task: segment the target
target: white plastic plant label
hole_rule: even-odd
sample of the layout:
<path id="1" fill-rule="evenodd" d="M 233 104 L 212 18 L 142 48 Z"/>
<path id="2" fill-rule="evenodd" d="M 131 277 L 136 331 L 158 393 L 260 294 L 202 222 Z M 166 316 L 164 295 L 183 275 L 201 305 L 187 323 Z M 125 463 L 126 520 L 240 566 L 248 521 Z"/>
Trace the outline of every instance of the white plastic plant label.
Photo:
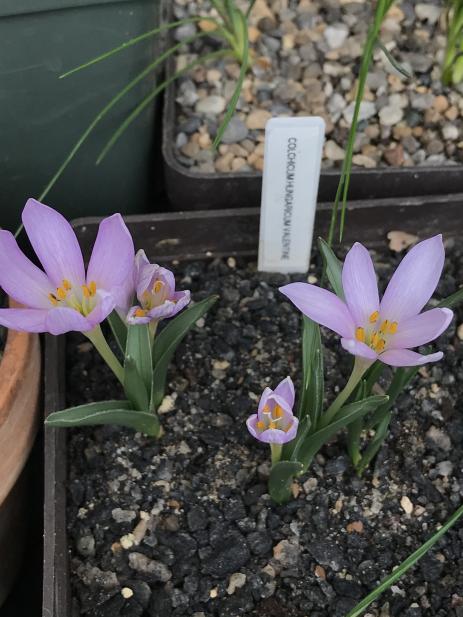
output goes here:
<path id="1" fill-rule="evenodd" d="M 260 226 L 258 269 L 264 271 L 288 273 L 293 272 L 307 272 L 309 265 L 321 163 L 325 131 L 325 123 L 321 117 L 299 117 L 295 118 L 274 118 L 268 121 L 266 129 L 265 151 Z"/>

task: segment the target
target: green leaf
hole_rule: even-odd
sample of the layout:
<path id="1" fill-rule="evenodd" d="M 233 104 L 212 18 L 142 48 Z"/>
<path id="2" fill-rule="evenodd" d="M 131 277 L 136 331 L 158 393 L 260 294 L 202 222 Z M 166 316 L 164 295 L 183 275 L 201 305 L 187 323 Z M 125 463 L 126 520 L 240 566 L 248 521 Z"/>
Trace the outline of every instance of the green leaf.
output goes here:
<path id="1" fill-rule="evenodd" d="M 160 333 L 155 340 L 153 351 L 153 363 L 154 367 L 153 376 L 152 403 L 152 408 L 156 409 L 162 401 L 164 396 L 168 366 L 178 345 L 197 320 L 205 314 L 217 300 L 219 296 L 215 295 L 207 298 L 185 310 L 172 320 Z"/>
<path id="2" fill-rule="evenodd" d="M 378 396 L 371 396 L 361 401 L 351 403 L 341 408 L 335 420 L 327 426 L 319 430 L 309 434 L 299 450 L 298 460 L 304 464 L 304 469 L 307 469 L 315 455 L 324 444 L 337 432 L 368 413 L 372 412 L 380 405 L 387 401 L 387 396 Z"/>
<path id="3" fill-rule="evenodd" d="M 338 297 L 344 300 L 344 293 L 342 285 L 342 263 L 338 259 L 329 245 L 321 237 L 318 240 L 319 249 L 323 259 L 324 267 L 324 271 L 326 274 L 333 290 Z"/>
<path id="4" fill-rule="evenodd" d="M 152 346 L 148 324 L 141 324 L 139 325 L 129 325 L 127 332 L 127 341 L 125 355 L 133 359 L 138 373 L 142 379 L 147 392 L 151 394 L 152 374 Z"/>
<path id="5" fill-rule="evenodd" d="M 322 412 L 324 395 L 323 351 L 319 325 L 307 317 L 303 315 L 302 354 L 302 368 L 303 380 L 298 410 L 298 417 L 302 420 L 307 414 L 310 416 L 312 425 L 315 427 Z"/>
<path id="6" fill-rule="evenodd" d="M 226 113 L 223 120 L 218 129 L 213 144 L 213 148 L 217 149 L 222 139 L 224 133 L 233 116 L 241 93 L 242 87 L 248 68 L 249 49 L 248 32 L 248 28 L 245 16 L 239 11 L 232 11 L 231 18 L 235 31 L 239 31 L 242 38 L 242 48 L 238 51 L 241 53 L 240 62 L 240 71 L 235 89 L 231 98 L 228 104 Z"/>
<path id="7" fill-rule="evenodd" d="M 150 395 L 142 378 L 137 369 L 135 360 L 130 356 L 125 356 L 124 373 L 124 390 L 126 395 L 134 408 L 140 411 L 146 411 L 150 409 Z"/>
<path id="8" fill-rule="evenodd" d="M 272 467 L 269 480 L 269 492 L 273 500 L 278 504 L 286 503 L 291 497 L 291 488 L 294 477 L 301 474 L 304 470 L 304 468 L 302 464 L 296 461 L 280 461 Z"/>
<path id="9" fill-rule="evenodd" d="M 360 617 L 372 602 L 374 602 L 382 593 L 388 589 L 422 558 L 463 515 L 463 506 L 461 506 L 439 530 L 426 542 L 397 567 L 389 576 L 384 579 L 376 589 L 367 596 L 355 607 L 350 611 L 346 617 Z"/>
<path id="10" fill-rule="evenodd" d="M 160 429 L 159 421 L 156 415 L 152 413 L 137 411 L 130 409 L 130 401 L 108 401 L 104 402 L 87 404 L 55 412 L 49 415 L 45 421 L 45 425 L 57 427 L 83 426 L 104 425 L 116 425 L 131 428 L 151 436 L 158 436 Z"/>
<path id="11" fill-rule="evenodd" d="M 362 456 L 359 462 L 355 465 L 358 474 L 362 475 L 365 470 L 378 452 L 387 436 L 392 415 L 389 410 L 384 413 L 382 418 L 375 430 L 375 434 Z"/>
<path id="12" fill-rule="evenodd" d="M 392 55 L 382 42 L 378 38 L 377 43 L 378 47 L 381 49 L 395 70 L 407 78 L 411 78 L 412 74 L 403 67 Z"/>
<path id="13" fill-rule="evenodd" d="M 121 318 L 117 311 L 115 310 L 108 316 L 107 320 L 109 324 L 114 337 L 122 354 L 125 355 L 126 346 L 127 342 L 127 326 Z"/>
<path id="14" fill-rule="evenodd" d="M 282 458 L 285 460 L 298 461 L 299 457 L 299 451 L 306 438 L 312 426 L 311 420 L 309 415 L 306 415 L 299 423 L 297 435 L 293 440 L 284 445 L 283 454 Z"/>
<path id="15" fill-rule="evenodd" d="M 437 308 L 453 308 L 463 303 L 463 287 L 453 294 L 442 300 L 438 303 Z"/>

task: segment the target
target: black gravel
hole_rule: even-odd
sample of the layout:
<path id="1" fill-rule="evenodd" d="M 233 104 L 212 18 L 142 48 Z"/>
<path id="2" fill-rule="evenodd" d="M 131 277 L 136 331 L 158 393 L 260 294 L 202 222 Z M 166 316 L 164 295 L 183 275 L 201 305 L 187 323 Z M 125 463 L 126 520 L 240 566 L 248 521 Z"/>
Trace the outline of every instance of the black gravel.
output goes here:
<path id="1" fill-rule="evenodd" d="M 437 344 L 446 352 L 444 361 L 423 368 L 407 394 L 398 401 L 389 437 L 372 468 L 360 479 L 352 472 L 342 437 L 323 448 L 306 476 L 294 487 L 295 499 L 285 506 L 273 506 L 267 492 L 268 450 L 249 436 L 244 423 L 266 385 L 274 386 L 289 373 L 298 382 L 300 363 L 299 314 L 277 291 L 277 286 L 297 277 L 256 273 L 255 265 L 231 259 L 177 266 L 179 286 L 192 289 L 195 301 L 217 291 L 222 297 L 217 305 L 195 328 L 178 351 L 170 374 L 162 421 L 166 434 L 157 442 L 124 429 L 105 427 L 69 431 L 68 513 L 74 614 L 89 617 L 236 617 L 343 617 L 390 570 L 423 542 L 460 504 L 463 491 L 463 419 L 459 382 L 463 377 L 463 347 L 455 332 L 463 317 L 461 312 Z M 369 611 L 370 617 L 463 617 L 463 526 L 449 532 L 431 553 Z M 68 337 L 68 404 L 122 396 L 118 385 L 82 336 Z M 353 358 L 341 351 L 335 336 L 325 333 L 328 398 L 347 375 Z M 463 271 L 463 252 L 448 246 L 448 262 L 437 295 L 452 294 Z M 375 257 L 381 278 L 390 271 L 385 262 L 397 264 L 400 256 L 387 251 Z M 407 514 L 401 505 L 405 496 L 412 502 L 413 514 Z"/>

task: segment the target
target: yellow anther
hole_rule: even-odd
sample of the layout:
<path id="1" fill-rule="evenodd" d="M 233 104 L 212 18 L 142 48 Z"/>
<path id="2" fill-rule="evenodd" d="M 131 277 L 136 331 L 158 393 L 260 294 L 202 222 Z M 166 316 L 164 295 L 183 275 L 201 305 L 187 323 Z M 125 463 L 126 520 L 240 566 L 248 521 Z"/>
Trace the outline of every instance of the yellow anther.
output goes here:
<path id="1" fill-rule="evenodd" d="M 372 334 L 371 339 L 371 345 L 375 348 L 378 343 L 378 342 L 380 339 L 378 332 L 374 331 Z"/>
<path id="2" fill-rule="evenodd" d="M 372 323 L 376 323 L 379 317 L 379 311 L 375 311 L 370 315 L 369 320 L 369 322 Z"/>
<path id="3" fill-rule="evenodd" d="M 269 423 L 269 428 L 272 429 L 277 429 L 277 425 L 275 421 L 274 423 L 273 421 Z"/>
<path id="4" fill-rule="evenodd" d="M 355 335 L 357 340 L 361 342 L 365 342 L 365 331 L 363 327 L 358 327 L 356 330 Z"/>
<path id="5" fill-rule="evenodd" d="M 269 405 L 267 404 L 265 404 L 263 408 L 263 412 L 265 413 L 269 413 L 270 411 Z"/>
<path id="6" fill-rule="evenodd" d="M 153 291 L 156 293 L 159 293 L 161 290 L 163 286 L 163 285 L 162 281 L 158 280 L 154 285 L 153 287 Z"/>
<path id="7" fill-rule="evenodd" d="M 281 407 L 282 406 L 276 405 L 274 409 L 273 415 L 275 419 L 279 419 L 283 417 L 284 413 Z"/>
<path id="8" fill-rule="evenodd" d="M 386 342 L 384 339 L 380 339 L 376 344 L 375 346 L 375 350 L 379 353 L 380 353 L 384 350 Z"/>
<path id="9" fill-rule="evenodd" d="M 91 281 L 88 286 L 89 292 L 90 292 L 90 296 L 94 296 L 96 293 L 97 288 L 96 283 L 95 281 Z"/>
<path id="10" fill-rule="evenodd" d="M 85 298 L 90 298 L 90 291 L 87 285 L 82 285 L 82 291 Z"/>
<path id="11" fill-rule="evenodd" d="M 379 332 L 383 334 L 384 333 L 386 332 L 389 326 L 389 321 L 387 320 L 385 320 L 381 325 Z"/>
<path id="12" fill-rule="evenodd" d="M 264 430 L 265 428 L 265 423 L 262 421 L 258 421 L 256 424 L 257 428 L 260 430 Z"/>
<path id="13" fill-rule="evenodd" d="M 65 279 L 63 279 L 62 283 L 62 287 L 63 287 L 65 291 L 67 291 L 71 290 L 72 286 L 69 280 Z"/>
<path id="14" fill-rule="evenodd" d="M 392 322 L 389 327 L 388 333 L 389 332 L 390 334 L 394 334 L 397 332 L 398 326 L 398 322 Z"/>
<path id="15" fill-rule="evenodd" d="M 53 306 L 57 306 L 58 302 L 57 298 L 56 297 L 53 293 L 49 293 L 48 295 L 48 299 L 49 299 Z"/>
<path id="16" fill-rule="evenodd" d="M 147 311 L 143 309 L 139 308 L 137 308 L 134 313 L 134 316 L 138 318 L 141 318 L 146 316 L 147 315 Z"/>
<path id="17" fill-rule="evenodd" d="M 57 288 L 56 292 L 56 296 L 57 296 L 59 300 L 64 300 L 66 297 L 66 290 L 62 288 Z"/>

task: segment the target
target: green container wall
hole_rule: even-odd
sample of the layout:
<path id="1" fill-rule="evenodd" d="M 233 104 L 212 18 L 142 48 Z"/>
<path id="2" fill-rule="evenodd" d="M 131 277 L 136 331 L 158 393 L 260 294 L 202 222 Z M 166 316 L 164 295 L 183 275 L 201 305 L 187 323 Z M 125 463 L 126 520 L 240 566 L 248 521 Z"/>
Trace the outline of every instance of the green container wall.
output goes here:
<path id="1" fill-rule="evenodd" d="M 153 28 L 159 21 L 159 0 L 1 0 L 0 12 L 0 225 L 12 229 L 18 225 L 21 211 L 26 199 L 40 194 L 89 123 L 105 104 L 155 57 L 157 44 L 152 38 L 131 47 L 109 59 L 64 79 L 58 79 L 60 74 L 117 45 L 134 36 Z M 134 213 L 148 211 L 150 198 L 150 161 L 154 138 L 154 107 L 144 112 L 127 131 L 100 165 L 95 167 L 96 156 L 111 134 L 140 100 L 153 86 L 154 78 L 148 78 L 119 104 L 92 134 L 44 201 L 62 212 L 69 218 L 115 212 Z"/>

